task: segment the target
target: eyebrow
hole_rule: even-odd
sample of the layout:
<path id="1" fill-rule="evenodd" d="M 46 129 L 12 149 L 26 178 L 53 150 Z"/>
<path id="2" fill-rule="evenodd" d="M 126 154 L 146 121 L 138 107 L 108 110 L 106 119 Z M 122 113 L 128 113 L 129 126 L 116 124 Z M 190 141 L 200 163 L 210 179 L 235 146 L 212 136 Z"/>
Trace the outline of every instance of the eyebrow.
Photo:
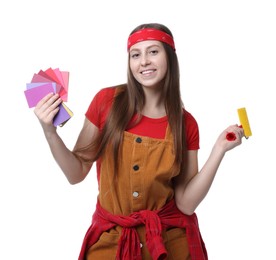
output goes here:
<path id="1" fill-rule="evenodd" d="M 145 48 L 148 49 L 153 47 L 157 47 L 159 48 L 162 46 L 155 44 L 153 44 Z M 129 51 L 131 52 L 136 51 L 140 51 L 140 48 L 134 48 Z"/>

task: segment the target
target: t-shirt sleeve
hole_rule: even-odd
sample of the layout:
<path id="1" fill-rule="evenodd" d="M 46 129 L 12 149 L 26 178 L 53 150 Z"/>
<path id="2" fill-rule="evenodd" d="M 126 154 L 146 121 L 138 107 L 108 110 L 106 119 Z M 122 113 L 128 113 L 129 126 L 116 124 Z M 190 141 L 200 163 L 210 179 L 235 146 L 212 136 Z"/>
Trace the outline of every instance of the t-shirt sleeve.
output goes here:
<path id="1" fill-rule="evenodd" d="M 112 105 L 113 99 L 114 99 L 115 89 L 114 87 L 110 87 L 108 88 L 104 88 L 102 89 L 98 92 L 96 94 L 92 100 L 85 114 L 86 118 L 99 128 L 102 129 L 105 123 L 108 114 Z"/>
<path id="2" fill-rule="evenodd" d="M 196 120 L 192 115 L 192 114 L 185 110 L 184 113 L 184 117 L 186 129 L 186 135 L 187 149 L 190 150 L 197 150 L 200 148 L 199 139 L 199 130 L 198 125 Z"/>

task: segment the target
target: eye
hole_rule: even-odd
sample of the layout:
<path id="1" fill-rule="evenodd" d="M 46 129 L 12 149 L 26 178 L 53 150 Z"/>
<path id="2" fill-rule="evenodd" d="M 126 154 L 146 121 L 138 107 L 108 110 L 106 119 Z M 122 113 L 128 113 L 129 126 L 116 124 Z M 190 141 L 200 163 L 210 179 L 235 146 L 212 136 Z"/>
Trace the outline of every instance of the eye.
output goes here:
<path id="1" fill-rule="evenodd" d="M 149 53 L 153 55 L 157 55 L 159 51 L 156 49 L 152 49 L 154 50 L 150 50 Z"/>
<path id="2" fill-rule="evenodd" d="M 133 53 L 130 55 L 132 59 L 137 59 L 139 57 L 139 53 Z"/>

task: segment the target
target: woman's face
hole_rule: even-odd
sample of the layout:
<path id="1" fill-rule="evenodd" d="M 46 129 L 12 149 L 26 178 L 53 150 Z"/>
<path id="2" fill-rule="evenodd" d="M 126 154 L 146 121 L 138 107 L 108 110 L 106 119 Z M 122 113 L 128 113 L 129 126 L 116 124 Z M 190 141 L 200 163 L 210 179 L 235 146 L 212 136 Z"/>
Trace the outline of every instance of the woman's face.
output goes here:
<path id="1" fill-rule="evenodd" d="M 139 42 L 135 44 L 130 48 L 129 55 L 129 60 L 131 72 L 132 72 L 135 79 L 144 87 L 161 87 L 162 85 L 161 83 L 165 76 L 167 71 L 167 62 L 165 50 L 161 42 L 154 40 L 147 40 L 145 41 Z"/>

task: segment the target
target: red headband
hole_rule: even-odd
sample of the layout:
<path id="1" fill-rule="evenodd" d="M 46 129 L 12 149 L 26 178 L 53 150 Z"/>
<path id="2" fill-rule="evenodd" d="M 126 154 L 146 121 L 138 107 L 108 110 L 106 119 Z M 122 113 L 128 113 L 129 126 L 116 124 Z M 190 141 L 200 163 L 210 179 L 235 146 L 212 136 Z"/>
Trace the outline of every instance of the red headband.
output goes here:
<path id="1" fill-rule="evenodd" d="M 129 36 L 128 40 L 127 49 L 129 52 L 130 47 L 135 44 L 142 41 L 149 40 L 155 40 L 163 42 L 169 44 L 175 51 L 175 47 L 173 37 L 168 34 L 160 30 L 151 28 L 146 28 L 135 32 Z"/>

